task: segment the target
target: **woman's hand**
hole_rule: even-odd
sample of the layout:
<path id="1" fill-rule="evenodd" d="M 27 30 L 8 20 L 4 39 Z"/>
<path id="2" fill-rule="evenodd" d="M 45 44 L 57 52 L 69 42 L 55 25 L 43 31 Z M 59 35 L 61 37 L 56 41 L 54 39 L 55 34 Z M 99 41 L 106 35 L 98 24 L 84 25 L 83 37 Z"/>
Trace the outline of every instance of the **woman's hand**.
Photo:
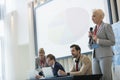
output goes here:
<path id="1" fill-rule="evenodd" d="M 42 78 L 42 76 L 38 75 L 36 75 L 35 78 L 38 79 Z"/>
<path id="2" fill-rule="evenodd" d="M 93 39 L 96 43 L 97 41 L 97 36 L 95 35 L 93 35 Z"/>
<path id="3" fill-rule="evenodd" d="M 92 37 L 93 36 L 93 32 L 89 32 L 88 35 L 88 37 Z"/>

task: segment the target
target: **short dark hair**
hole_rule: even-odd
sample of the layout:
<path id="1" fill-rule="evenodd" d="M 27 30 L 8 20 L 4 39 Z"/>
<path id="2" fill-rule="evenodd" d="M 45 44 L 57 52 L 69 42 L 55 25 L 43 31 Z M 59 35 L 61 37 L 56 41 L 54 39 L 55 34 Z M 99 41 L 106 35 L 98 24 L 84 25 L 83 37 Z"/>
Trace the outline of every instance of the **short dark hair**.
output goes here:
<path id="1" fill-rule="evenodd" d="M 48 53 L 47 58 L 50 58 L 50 60 L 55 60 L 56 62 L 55 56 L 51 54 L 49 54 Z"/>
<path id="2" fill-rule="evenodd" d="M 79 45 L 74 44 L 69 47 L 71 48 L 76 47 L 74 48 L 78 51 L 79 49 L 81 53 L 81 47 L 80 49 Z"/>

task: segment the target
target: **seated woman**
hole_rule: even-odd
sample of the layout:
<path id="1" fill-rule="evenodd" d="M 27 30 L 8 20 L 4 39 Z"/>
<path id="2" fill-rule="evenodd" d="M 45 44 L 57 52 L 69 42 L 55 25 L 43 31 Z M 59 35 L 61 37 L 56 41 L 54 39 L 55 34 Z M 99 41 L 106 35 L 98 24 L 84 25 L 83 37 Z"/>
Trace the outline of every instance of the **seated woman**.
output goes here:
<path id="1" fill-rule="evenodd" d="M 36 69 L 39 73 L 39 75 L 34 76 L 37 78 L 41 78 L 39 77 L 43 76 L 43 74 L 41 70 L 42 67 L 47 67 L 48 66 L 46 62 L 45 52 L 43 48 L 40 48 L 39 51 L 39 56 L 36 58 L 35 63 L 35 71 Z"/>

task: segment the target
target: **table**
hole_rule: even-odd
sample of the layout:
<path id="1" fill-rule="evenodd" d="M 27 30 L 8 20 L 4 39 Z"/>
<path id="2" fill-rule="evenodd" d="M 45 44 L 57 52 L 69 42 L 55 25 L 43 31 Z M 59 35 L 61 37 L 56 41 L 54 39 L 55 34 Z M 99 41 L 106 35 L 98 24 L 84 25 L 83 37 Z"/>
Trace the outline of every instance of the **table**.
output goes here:
<path id="1" fill-rule="evenodd" d="M 77 76 L 73 76 L 72 80 L 100 80 L 102 78 L 102 74 L 98 74 L 94 75 L 83 75 Z"/>
<path id="2" fill-rule="evenodd" d="M 102 76 L 102 74 L 98 74 L 94 75 L 84 75 L 74 76 L 70 76 L 56 77 L 44 79 L 29 79 L 32 80 L 100 80 Z"/>

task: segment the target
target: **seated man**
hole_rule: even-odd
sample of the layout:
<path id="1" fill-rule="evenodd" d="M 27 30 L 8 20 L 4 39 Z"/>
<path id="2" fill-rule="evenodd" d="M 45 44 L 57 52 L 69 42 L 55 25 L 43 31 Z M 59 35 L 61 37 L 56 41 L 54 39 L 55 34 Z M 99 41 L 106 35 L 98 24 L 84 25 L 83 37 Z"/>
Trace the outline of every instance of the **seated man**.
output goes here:
<path id="1" fill-rule="evenodd" d="M 72 55 L 74 59 L 75 57 L 72 70 L 70 72 L 66 73 L 60 70 L 57 72 L 61 75 L 88 75 L 92 74 L 92 65 L 90 59 L 86 56 L 81 54 L 81 50 L 79 46 L 74 44 L 75 45 L 71 45 L 70 47 L 71 49 L 71 53 Z M 66 63 L 66 65 L 67 65 L 67 64 Z"/>
<path id="2" fill-rule="evenodd" d="M 44 49 L 42 48 L 39 49 L 39 56 L 36 58 L 36 60 L 35 60 L 35 68 L 39 72 L 39 75 L 37 75 L 35 76 L 36 78 L 40 78 L 40 76 L 43 76 L 43 74 L 41 70 L 42 67 L 47 67 L 48 66 L 46 62 L 45 52 Z M 39 76 L 39 75 L 41 75 Z"/>
<path id="3" fill-rule="evenodd" d="M 47 60 L 46 60 L 48 65 L 52 67 L 54 76 L 59 76 L 58 72 L 59 70 L 63 72 L 65 72 L 64 68 L 63 67 L 60 63 L 56 62 L 55 56 L 51 54 L 48 54 L 47 56 Z"/>
<path id="4" fill-rule="evenodd" d="M 65 72 L 64 68 L 63 67 L 60 63 L 56 62 L 55 56 L 51 54 L 48 54 L 46 60 L 46 61 L 48 65 L 48 66 L 52 67 L 52 69 L 54 76 L 58 77 L 59 76 L 58 72 L 59 70 L 63 72 Z M 42 78 L 43 76 L 38 75 L 37 78 Z"/>

